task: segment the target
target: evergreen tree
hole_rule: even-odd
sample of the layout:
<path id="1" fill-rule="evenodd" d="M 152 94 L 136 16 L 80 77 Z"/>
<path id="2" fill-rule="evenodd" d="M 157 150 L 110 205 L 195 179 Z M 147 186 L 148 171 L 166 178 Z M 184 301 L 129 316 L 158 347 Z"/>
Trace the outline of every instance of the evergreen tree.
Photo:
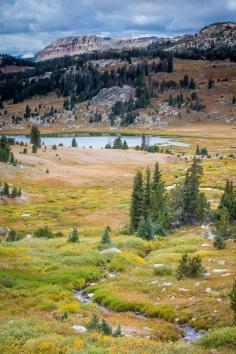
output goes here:
<path id="1" fill-rule="evenodd" d="M 107 244 L 111 244 L 111 242 L 112 242 L 109 234 L 110 228 L 108 225 L 105 229 L 101 239 L 100 244 L 104 245 Z"/>
<path id="2" fill-rule="evenodd" d="M 210 88 L 214 87 L 214 80 L 211 79 L 213 78 L 209 78 L 208 83 L 208 89 L 212 89 Z"/>
<path id="3" fill-rule="evenodd" d="M 8 196 L 9 196 L 10 192 L 9 190 L 9 186 L 7 182 L 5 182 L 3 188 L 3 195 Z"/>
<path id="4" fill-rule="evenodd" d="M 87 325 L 88 330 L 92 330 L 99 331 L 100 325 L 99 320 L 96 314 L 93 314 L 91 319 L 90 321 Z"/>
<path id="5" fill-rule="evenodd" d="M 142 137 L 141 146 L 141 150 L 146 151 L 148 146 L 146 137 L 143 133 Z"/>
<path id="6" fill-rule="evenodd" d="M 35 125 L 33 125 L 31 129 L 30 138 L 30 143 L 33 145 L 35 145 L 36 149 L 41 147 L 41 137 L 39 128 Z"/>
<path id="7" fill-rule="evenodd" d="M 105 335 L 112 335 L 112 329 L 110 325 L 103 319 L 102 320 L 102 321 L 100 325 L 100 331 Z"/>
<path id="8" fill-rule="evenodd" d="M 227 208 L 226 207 L 222 207 L 218 212 L 219 214 L 217 222 L 216 220 L 215 229 L 215 233 L 220 236 L 225 240 L 226 240 L 232 237 L 232 230 L 230 222 L 230 215 Z"/>
<path id="9" fill-rule="evenodd" d="M 191 78 L 189 84 L 189 89 L 195 90 L 194 89 L 196 88 L 196 84 L 193 78 Z"/>
<path id="10" fill-rule="evenodd" d="M 221 198 L 221 199 L 218 210 L 224 207 L 227 209 L 230 217 L 230 222 L 232 222 L 236 220 L 236 195 L 234 192 L 233 183 L 227 179 L 224 191 L 224 193 Z"/>
<path id="11" fill-rule="evenodd" d="M 74 243 L 78 243 L 80 242 L 79 240 L 79 236 L 78 229 L 75 227 L 74 227 L 70 235 L 69 234 L 68 242 Z"/>
<path id="12" fill-rule="evenodd" d="M 202 223 L 208 221 L 209 216 L 210 206 L 204 193 L 201 192 L 197 194 L 196 201 L 196 221 Z"/>
<path id="13" fill-rule="evenodd" d="M 114 332 L 113 335 L 113 337 L 122 337 L 123 336 L 122 332 L 121 327 L 119 324 L 118 326 Z"/>
<path id="14" fill-rule="evenodd" d="M 138 171 L 136 177 L 135 175 L 134 182 L 132 195 L 131 206 L 130 214 L 131 220 L 131 230 L 136 231 L 139 225 L 140 220 L 141 220 L 143 209 L 143 192 L 144 194 L 143 187 L 143 177 L 141 171 Z"/>
<path id="15" fill-rule="evenodd" d="M 158 163 L 156 163 L 153 175 L 153 177 L 151 185 L 151 213 L 152 219 L 155 223 L 156 222 L 160 221 L 161 215 L 165 212 L 166 208 L 165 186 L 165 185 L 162 179 L 161 174 Z"/>
<path id="16" fill-rule="evenodd" d="M 219 249 L 217 250 L 223 249 L 227 246 L 226 245 L 225 241 L 221 235 L 219 234 L 215 236 L 213 244 L 215 248 Z"/>
<path id="17" fill-rule="evenodd" d="M 122 149 L 123 148 L 122 144 L 122 140 L 120 136 L 119 136 L 114 140 L 113 145 L 113 149 Z"/>
<path id="18" fill-rule="evenodd" d="M 15 186 L 12 190 L 11 194 L 11 198 L 16 198 L 18 196 L 18 192 L 16 187 Z"/>
<path id="19" fill-rule="evenodd" d="M 77 141 L 76 141 L 75 137 L 73 137 L 71 145 L 73 147 L 78 147 Z"/>
<path id="20" fill-rule="evenodd" d="M 150 169 L 151 168 L 147 167 L 146 172 L 146 177 L 144 186 L 143 201 L 143 210 L 142 215 L 146 220 L 150 213 L 151 199 L 151 174 Z"/>
<path id="21" fill-rule="evenodd" d="M 30 117 L 31 113 L 31 109 L 28 104 L 27 104 L 25 108 L 25 118 L 28 119 Z"/>
<path id="22" fill-rule="evenodd" d="M 32 153 L 37 153 L 37 145 L 33 144 L 32 147 Z"/>
<path id="23" fill-rule="evenodd" d="M 232 309 L 234 313 L 234 321 L 236 324 L 236 280 L 234 280 L 233 286 L 230 294 L 231 306 Z"/>
<path id="24" fill-rule="evenodd" d="M 182 218 L 184 223 L 187 224 L 192 224 L 198 222 L 197 214 L 199 213 L 199 209 L 197 212 L 200 189 L 199 190 L 200 180 L 203 172 L 202 167 L 199 160 L 195 157 L 194 156 L 193 161 L 191 166 L 187 171 L 183 187 L 183 207 Z"/>
<path id="25" fill-rule="evenodd" d="M 195 155 L 200 155 L 200 150 L 199 145 L 197 145 Z"/>
<path id="26" fill-rule="evenodd" d="M 128 145 L 125 139 L 122 146 L 123 151 L 124 150 L 128 150 Z"/>
<path id="27" fill-rule="evenodd" d="M 169 59 L 168 57 L 167 71 L 168 73 L 172 73 L 173 71 L 173 59 L 171 56 Z"/>
<path id="28" fill-rule="evenodd" d="M 198 277 L 203 275 L 204 271 L 204 269 L 201 262 L 201 258 L 198 256 L 194 256 L 191 258 L 188 254 L 184 254 L 180 260 L 179 263 L 176 274 L 177 279 L 179 280 L 186 277 Z"/>
<path id="29" fill-rule="evenodd" d="M 140 221 L 139 224 L 137 232 L 139 237 L 149 241 L 149 240 L 153 240 L 155 235 L 155 228 L 149 216 L 145 221 L 145 218 L 142 216 Z"/>

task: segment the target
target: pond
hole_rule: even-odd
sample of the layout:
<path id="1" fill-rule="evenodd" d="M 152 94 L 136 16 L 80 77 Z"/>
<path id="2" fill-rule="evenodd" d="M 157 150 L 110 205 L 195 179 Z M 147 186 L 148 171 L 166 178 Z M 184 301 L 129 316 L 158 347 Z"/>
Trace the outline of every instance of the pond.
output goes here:
<path id="1" fill-rule="evenodd" d="M 60 135 L 46 136 L 42 136 L 41 141 L 46 145 L 57 145 L 62 144 L 66 147 L 70 147 L 72 142 L 73 137 L 75 137 L 78 147 L 82 147 L 89 148 L 89 147 L 96 148 L 104 148 L 108 144 L 113 144 L 113 142 L 119 135 L 99 135 L 91 134 L 93 135 L 86 134 L 88 135 Z M 162 137 L 156 136 L 146 136 L 146 140 L 147 140 L 150 146 L 155 144 L 165 146 L 174 145 L 172 146 L 188 147 L 189 144 L 182 142 L 173 140 L 169 138 Z M 120 135 L 123 142 L 125 139 L 129 147 L 134 147 L 141 144 L 142 136 L 140 135 L 130 136 L 132 135 Z M 23 135 L 12 135 L 8 136 L 14 138 L 18 142 L 30 143 L 30 140 L 29 136 Z"/>

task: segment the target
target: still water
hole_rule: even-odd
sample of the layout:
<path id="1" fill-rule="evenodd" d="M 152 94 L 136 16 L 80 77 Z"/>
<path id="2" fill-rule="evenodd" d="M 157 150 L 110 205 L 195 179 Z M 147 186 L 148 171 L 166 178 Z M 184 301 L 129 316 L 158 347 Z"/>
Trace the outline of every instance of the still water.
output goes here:
<path id="1" fill-rule="evenodd" d="M 83 147 L 87 148 L 91 147 L 96 148 L 104 148 L 108 144 L 112 144 L 114 140 L 119 136 L 117 135 L 98 135 L 92 134 L 94 135 L 79 135 L 75 137 L 78 147 Z M 42 136 L 41 141 L 46 145 L 56 145 L 63 144 L 63 146 L 67 147 L 71 146 L 73 135 L 68 136 L 68 135 L 56 135 L 52 136 Z M 150 145 L 158 144 L 159 145 L 166 146 L 171 145 L 175 146 L 186 147 L 190 145 L 183 142 L 175 141 L 169 138 L 160 137 L 156 136 L 148 136 L 146 138 Z M 122 141 L 126 140 L 129 147 L 134 147 L 141 144 L 142 139 L 141 135 L 133 136 L 125 135 L 121 135 Z M 15 138 L 16 141 L 19 142 L 23 141 L 25 144 L 30 142 L 29 136 L 19 135 L 11 135 L 10 137 Z"/>

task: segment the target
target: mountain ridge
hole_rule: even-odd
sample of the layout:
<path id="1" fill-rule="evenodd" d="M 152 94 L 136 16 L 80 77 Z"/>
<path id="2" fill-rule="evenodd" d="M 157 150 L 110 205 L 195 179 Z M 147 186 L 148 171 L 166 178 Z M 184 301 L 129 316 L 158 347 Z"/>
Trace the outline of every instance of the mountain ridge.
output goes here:
<path id="1" fill-rule="evenodd" d="M 210 48 L 227 47 L 233 48 L 232 47 L 236 46 L 236 22 L 232 22 L 228 22 L 214 23 L 203 27 L 200 31 L 193 35 L 186 34 L 181 36 L 173 37 L 158 37 L 156 36 L 132 38 L 121 38 L 103 37 L 96 35 L 87 35 L 71 36 L 59 38 L 55 41 L 37 53 L 35 57 L 36 61 L 43 61 L 51 59 L 60 58 L 67 56 L 73 56 L 96 51 L 101 52 L 107 50 L 120 50 L 138 48 L 147 48 L 153 45 L 157 48 L 163 49 L 167 51 L 172 51 L 181 52 L 185 50 L 193 50 L 197 48 L 199 50 L 206 50 Z"/>

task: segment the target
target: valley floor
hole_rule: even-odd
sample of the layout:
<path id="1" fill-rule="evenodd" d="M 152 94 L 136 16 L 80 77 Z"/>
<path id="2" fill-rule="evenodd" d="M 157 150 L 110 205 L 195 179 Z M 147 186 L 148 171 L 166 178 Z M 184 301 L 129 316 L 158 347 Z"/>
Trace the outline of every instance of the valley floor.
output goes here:
<path id="1" fill-rule="evenodd" d="M 150 242 L 125 234 L 125 227 L 129 221 L 129 208 L 133 177 L 139 168 L 154 167 L 155 161 L 159 162 L 166 185 L 171 186 L 182 181 L 197 144 L 206 146 L 211 157 L 203 160 L 204 174 L 201 185 L 213 208 L 217 207 L 227 176 L 236 183 L 236 130 L 234 125 L 203 125 L 199 124 L 153 132 L 162 135 L 173 136 L 190 144 L 189 148 L 173 147 L 174 154 L 154 154 L 130 149 L 126 151 L 118 150 L 67 148 L 63 147 L 41 149 L 33 155 L 28 147 L 28 154 L 24 155 L 20 146 L 13 146 L 14 155 L 22 164 L 17 167 L 0 164 L 0 179 L 22 188 L 22 197 L 14 199 L 0 199 L 0 228 L 8 227 L 26 233 L 27 237 L 18 242 L 10 243 L 5 241 L 3 235 L 0 247 L 0 352 L 4 354 L 27 353 L 71 354 L 82 353 L 161 353 L 171 354 L 235 353 L 236 341 L 236 328 L 232 327 L 233 317 L 228 296 L 236 275 L 236 242 L 228 241 L 226 250 L 216 250 L 209 238 L 210 225 L 203 225 L 179 228 L 166 236 Z M 186 252 L 201 256 L 203 265 L 207 272 L 203 278 L 176 281 L 175 272 L 180 256 Z M 105 336 L 96 332 L 79 333 L 90 320 L 93 313 L 107 321 L 115 329 L 120 323 L 124 336 L 120 338 Z M 177 323 L 184 323 L 198 331 L 203 330 L 208 332 L 199 342 L 189 343 L 183 340 L 184 333 Z M 98 245 L 106 224 L 111 226 L 111 236 L 116 253 L 99 252 Z M 36 229 L 47 225 L 55 232 L 61 231 L 65 237 L 50 239 L 37 239 L 31 236 Z M 80 244 L 67 243 L 69 233 L 75 224 L 79 228 Z M 74 293 L 74 289 L 84 289 L 91 300 L 89 304 L 80 303 Z M 161 264 L 166 268 L 166 274 L 156 275 L 154 268 Z M 106 307 L 109 311 L 104 312 L 96 303 Z"/>

